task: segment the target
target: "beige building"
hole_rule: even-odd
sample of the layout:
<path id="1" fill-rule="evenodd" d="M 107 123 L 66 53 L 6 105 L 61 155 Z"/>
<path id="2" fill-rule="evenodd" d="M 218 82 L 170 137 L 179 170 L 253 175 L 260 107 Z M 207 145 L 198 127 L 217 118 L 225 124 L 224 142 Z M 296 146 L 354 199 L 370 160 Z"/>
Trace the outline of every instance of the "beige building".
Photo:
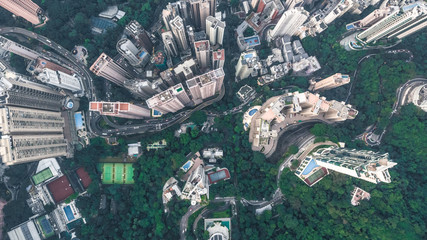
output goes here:
<path id="1" fill-rule="evenodd" d="M 132 77 L 125 69 L 118 64 L 110 57 L 104 53 L 102 53 L 90 68 L 90 72 L 91 70 L 95 75 L 100 76 L 120 86 L 124 86 L 124 81 Z"/>
<path id="2" fill-rule="evenodd" d="M 182 109 L 186 106 L 191 105 L 191 101 L 182 84 L 178 84 L 146 100 L 146 102 L 149 108 L 159 111 L 164 114 L 171 112 L 176 112 Z"/>
<path id="3" fill-rule="evenodd" d="M 188 45 L 184 23 L 182 18 L 178 16 L 177 16 L 172 20 L 170 22 L 170 27 L 172 32 L 174 36 L 178 46 L 180 49 L 180 50 L 184 51 L 188 49 Z"/>
<path id="4" fill-rule="evenodd" d="M 0 6 L 4 8 L 15 15 L 21 17 L 25 19 L 37 27 L 39 27 L 45 24 L 48 20 L 48 19 L 41 8 L 31 0 L 1 0 L 0 2 Z"/>
<path id="5" fill-rule="evenodd" d="M 60 112 L 56 112 L 34 109 L 25 108 L 19 107 L 7 106 L 9 107 L 0 108 L 0 131 L 3 135 L 16 134 L 30 134 L 49 133 L 62 133 L 64 125 L 64 118 L 62 117 Z"/>
<path id="6" fill-rule="evenodd" d="M 225 74 L 222 68 L 219 68 L 198 76 L 186 81 L 187 86 L 190 91 L 192 98 L 195 103 L 200 103 L 205 99 L 213 96 L 221 91 L 222 86 Z"/>
<path id="7" fill-rule="evenodd" d="M 198 41 L 194 43 L 194 46 L 197 60 L 200 67 L 200 68 L 204 69 L 209 67 L 211 59 L 210 54 L 211 56 L 211 51 L 209 42 L 208 40 L 204 40 L 202 41 Z"/>
<path id="8" fill-rule="evenodd" d="M 29 162 L 42 160 L 43 159 L 55 157 L 66 156 L 67 154 L 67 143 L 62 134 L 38 135 L 19 135 L 9 136 L 5 135 L 1 137 L 0 142 L 0 154 L 2 158 L 2 162 L 7 165 L 12 165 Z"/>
<path id="9" fill-rule="evenodd" d="M 242 53 L 237 63 L 235 68 L 236 70 L 236 77 L 240 80 L 244 79 L 248 77 L 252 74 L 253 71 L 258 69 L 260 68 L 260 64 L 259 59 L 255 50 L 252 49 Z"/>
<path id="10" fill-rule="evenodd" d="M 314 92 L 327 90 L 341 86 L 350 83 L 350 76 L 348 75 L 344 75 L 340 73 L 337 73 L 333 75 L 318 82 L 314 80 L 310 80 L 310 85 L 309 90 Z"/>
<path id="11" fill-rule="evenodd" d="M 34 60 L 38 59 L 40 54 L 35 51 L 17 43 L 6 38 L 2 36 L 0 36 L 0 48 L 10 52 L 18 55 L 27 59 Z"/>
<path id="12" fill-rule="evenodd" d="M 215 14 L 215 0 L 189 0 L 192 19 L 196 28 L 197 29 L 201 29 L 205 30 L 206 28 L 206 18 L 209 16 L 214 16 Z"/>
<path id="13" fill-rule="evenodd" d="M 220 21 L 214 17 L 209 15 L 206 19 L 206 33 L 210 42 L 211 45 L 217 45 L 215 44 L 223 45 L 223 41 L 225 28 L 226 26 L 225 22 Z"/>
<path id="14" fill-rule="evenodd" d="M 305 22 L 309 15 L 309 13 L 301 7 L 297 8 L 294 8 L 284 12 L 279 21 L 274 28 L 274 29 L 269 32 L 269 36 L 274 39 L 274 38 L 284 36 L 284 35 L 293 36 L 303 24 Z"/>

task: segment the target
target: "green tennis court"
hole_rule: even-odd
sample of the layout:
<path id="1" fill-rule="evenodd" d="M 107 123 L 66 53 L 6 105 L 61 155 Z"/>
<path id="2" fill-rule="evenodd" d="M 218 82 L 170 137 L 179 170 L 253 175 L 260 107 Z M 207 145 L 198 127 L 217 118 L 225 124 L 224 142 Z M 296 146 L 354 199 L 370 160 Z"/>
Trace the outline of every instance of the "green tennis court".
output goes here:
<path id="1" fill-rule="evenodd" d="M 133 163 L 102 163 L 100 164 L 100 168 L 102 171 L 102 183 L 105 184 L 134 184 L 133 176 L 133 172 L 134 170 L 132 164 Z"/>
<path id="2" fill-rule="evenodd" d="M 118 163 L 117 162 L 114 166 L 114 183 L 117 184 L 123 184 L 124 182 L 124 164 Z"/>
<path id="3" fill-rule="evenodd" d="M 33 180 L 36 185 L 40 184 L 40 183 L 45 181 L 52 177 L 53 177 L 53 175 L 50 169 L 51 168 L 46 168 L 32 177 Z"/>
<path id="4" fill-rule="evenodd" d="M 110 163 L 105 163 L 102 168 L 103 172 L 102 177 L 102 182 L 105 184 L 113 184 L 113 170 L 114 164 Z"/>
<path id="5" fill-rule="evenodd" d="M 132 165 L 133 164 L 125 164 L 125 172 L 126 170 L 125 179 L 125 184 L 134 184 L 133 175 L 134 177 L 134 169 Z"/>

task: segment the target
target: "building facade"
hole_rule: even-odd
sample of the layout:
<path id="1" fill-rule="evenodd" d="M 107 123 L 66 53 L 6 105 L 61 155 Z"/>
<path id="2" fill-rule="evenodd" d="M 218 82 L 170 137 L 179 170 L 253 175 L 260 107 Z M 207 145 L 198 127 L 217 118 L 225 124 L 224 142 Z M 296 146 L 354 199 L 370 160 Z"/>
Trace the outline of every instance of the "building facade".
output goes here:
<path id="1" fill-rule="evenodd" d="M 223 41 L 225 28 L 226 25 L 225 22 L 220 21 L 214 17 L 209 15 L 206 19 L 206 33 L 209 39 L 211 45 L 217 45 L 215 44 L 223 45 Z"/>
<path id="2" fill-rule="evenodd" d="M 118 85 L 123 87 L 124 83 L 124 81 L 132 77 L 130 73 L 117 63 L 110 57 L 104 53 L 102 53 L 90 68 L 90 72 L 91 70 L 95 75 L 100 76 Z"/>
<path id="3" fill-rule="evenodd" d="M 162 38 L 167 55 L 174 57 L 178 56 L 178 54 L 179 54 L 177 45 L 173 37 L 172 31 L 162 32 Z"/>
<path id="4" fill-rule="evenodd" d="M 171 30 L 174 36 L 178 46 L 180 49 L 180 50 L 184 51 L 188 49 L 188 44 L 186 36 L 186 29 L 182 18 L 178 16 L 175 17 L 175 18 L 170 21 L 170 24 Z"/>
<path id="5" fill-rule="evenodd" d="M 205 41 L 198 41 L 194 43 L 194 46 L 197 60 L 199 65 L 201 69 L 209 68 L 211 59 L 210 54 L 211 54 L 211 50 L 210 45 L 208 40 L 203 40 Z"/>
<path id="6" fill-rule="evenodd" d="M 89 107 L 89 111 L 94 111 L 98 112 L 102 115 L 117 117 L 123 118 L 136 119 L 140 119 L 150 117 L 150 110 L 146 109 L 146 108 L 129 103 L 115 102 L 90 102 Z"/>
<path id="7" fill-rule="evenodd" d="M 291 36 L 293 36 L 307 19 L 309 15 L 309 13 L 301 7 L 297 8 L 294 8 L 284 12 L 276 26 L 275 25 L 274 29 L 269 32 L 270 37 L 274 39 L 274 38 L 286 35 Z"/>
<path id="8" fill-rule="evenodd" d="M 310 80 L 310 85 L 309 90 L 312 91 L 322 91 L 327 90 L 341 86 L 350 83 L 350 76 L 348 75 L 344 75 L 340 73 L 336 73 L 336 74 L 317 82 L 313 80 Z"/>
<path id="9" fill-rule="evenodd" d="M 142 67 L 146 65 L 150 60 L 151 57 L 147 50 L 142 47 L 138 49 L 129 39 L 124 38 L 118 41 L 116 46 L 118 53 L 124 57 L 132 66 L 137 67 Z"/>
<path id="10" fill-rule="evenodd" d="M 31 23 L 37 27 L 44 25 L 47 21 L 48 19 L 41 8 L 31 0 L 3 0 L 1 1 L 0 2 L 0 6 L 4 8 L 15 15 L 23 18 Z"/>

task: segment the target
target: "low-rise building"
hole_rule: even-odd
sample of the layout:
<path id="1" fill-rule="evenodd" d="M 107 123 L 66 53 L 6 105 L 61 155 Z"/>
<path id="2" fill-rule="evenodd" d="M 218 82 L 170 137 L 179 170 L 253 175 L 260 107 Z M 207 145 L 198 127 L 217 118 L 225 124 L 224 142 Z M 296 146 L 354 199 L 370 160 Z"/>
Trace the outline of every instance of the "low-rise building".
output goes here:
<path id="1" fill-rule="evenodd" d="M 128 155 L 129 157 L 138 158 L 141 154 L 142 152 L 141 147 L 141 143 L 139 142 L 135 143 L 128 144 Z"/>
<path id="2" fill-rule="evenodd" d="M 222 158 L 223 156 L 223 150 L 222 150 L 218 148 L 206 148 L 208 149 L 204 149 L 202 155 L 203 153 L 203 158 L 208 159 L 209 159 L 209 163 L 216 163 L 216 160 Z"/>
<path id="3" fill-rule="evenodd" d="M 243 85 L 236 94 L 239 99 L 241 102 L 245 102 L 249 100 L 248 99 L 254 95 L 255 93 L 254 89 L 248 85 Z"/>
<path id="4" fill-rule="evenodd" d="M 341 86 L 349 83 L 350 79 L 349 75 L 344 75 L 340 73 L 336 73 L 336 74 L 317 82 L 314 80 L 310 80 L 310 85 L 309 90 L 314 92 L 327 90 Z"/>
<path id="5" fill-rule="evenodd" d="M 361 200 L 369 200 L 370 198 L 370 194 L 362 189 L 358 187 L 355 187 L 352 193 L 351 205 L 355 206 L 359 205 Z"/>
<path id="6" fill-rule="evenodd" d="M 228 240 L 232 237 L 230 237 L 231 229 L 231 219 L 229 218 L 213 218 L 209 219 L 205 219 L 204 226 L 205 231 L 209 231 L 209 240 Z"/>

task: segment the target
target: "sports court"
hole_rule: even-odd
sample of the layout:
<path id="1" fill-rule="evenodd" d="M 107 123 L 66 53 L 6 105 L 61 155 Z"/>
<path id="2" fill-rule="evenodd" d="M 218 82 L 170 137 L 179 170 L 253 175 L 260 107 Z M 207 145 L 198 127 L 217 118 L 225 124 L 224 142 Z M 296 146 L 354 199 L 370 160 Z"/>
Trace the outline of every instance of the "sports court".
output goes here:
<path id="1" fill-rule="evenodd" d="M 40 228 L 42 231 L 42 235 L 46 238 L 47 238 L 54 235 L 55 234 L 52 227 L 50 221 L 45 217 L 47 216 L 41 216 L 43 217 L 39 217 L 36 221 L 37 225 L 41 227 Z"/>
<path id="2" fill-rule="evenodd" d="M 37 185 L 53 177 L 53 175 L 50 169 L 51 168 L 46 168 L 32 177 L 33 180 L 35 185 Z"/>
<path id="3" fill-rule="evenodd" d="M 102 183 L 105 184 L 133 184 L 134 182 L 133 178 L 134 174 L 134 170 L 132 164 L 133 163 L 104 163 L 100 164 L 102 172 Z"/>

